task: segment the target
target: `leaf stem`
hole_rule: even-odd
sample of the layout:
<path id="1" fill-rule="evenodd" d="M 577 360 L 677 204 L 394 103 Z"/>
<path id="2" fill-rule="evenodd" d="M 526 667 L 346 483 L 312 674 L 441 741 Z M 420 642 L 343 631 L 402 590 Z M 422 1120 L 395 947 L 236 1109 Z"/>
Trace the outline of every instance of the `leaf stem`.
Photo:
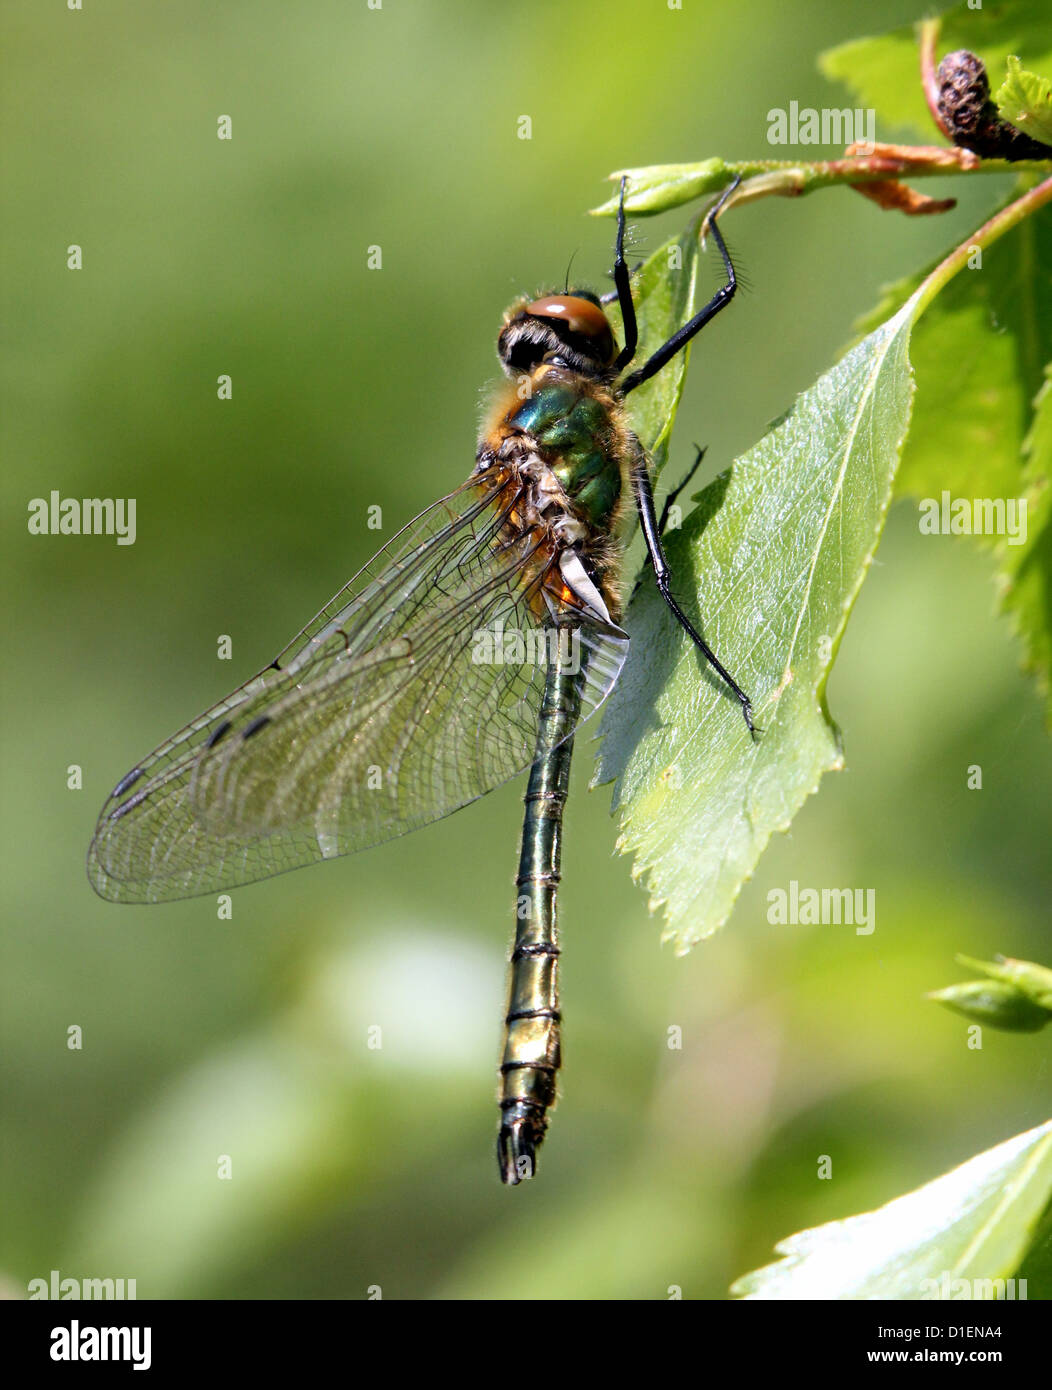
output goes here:
<path id="1" fill-rule="evenodd" d="M 985 249 L 1040 208 L 1052 201 L 1052 176 L 1029 190 L 997 213 L 950 253 L 931 272 L 917 291 L 917 314 L 921 313 L 931 301 L 968 262 L 976 247 Z"/>
<path id="2" fill-rule="evenodd" d="M 751 160 L 725 161 L 717 156 L 694 164 L 662 165 L 620 170 L 609 177 L 618 184 L 624 175 L 627 179 L 625 211 L 634 215 L 653 215 L 722 190 L 739 175 L 744 181 L 731 200 L 739 205 L 772 195 L 798 197 L 828 186 L 873 184 L 905 176 L 912 179 L 943 176 L 947 174 L 996 175 L 1030 173 L 1042 175 L 1052 174 L 1052 159 L 1028 160 L 984 159 L 961 147 L 893 145 L 876 145 L 860 153 L 857 145 L 841 158 L 818 161 Z M 615 196 L 591 212 L 598 216 L 616 215 L 619 199 Z"/>

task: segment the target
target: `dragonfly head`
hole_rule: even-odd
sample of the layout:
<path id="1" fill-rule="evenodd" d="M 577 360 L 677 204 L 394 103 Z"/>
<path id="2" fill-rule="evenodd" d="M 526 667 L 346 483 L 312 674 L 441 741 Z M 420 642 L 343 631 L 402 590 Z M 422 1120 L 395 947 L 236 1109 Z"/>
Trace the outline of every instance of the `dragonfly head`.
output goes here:
<path id="1" fill-rule="evenodd" d="M 498 340 L 498 355 L 508 376 L 531 372 L 544 362 L 566 367 L 587 376 L 603 378 L 612 374 L 617 348 L 611 326 L 598 298 L 587 290 L 574 290 L 568 293 L 547 295 L 535 300 L 516 304 L 507 313 Z"/>

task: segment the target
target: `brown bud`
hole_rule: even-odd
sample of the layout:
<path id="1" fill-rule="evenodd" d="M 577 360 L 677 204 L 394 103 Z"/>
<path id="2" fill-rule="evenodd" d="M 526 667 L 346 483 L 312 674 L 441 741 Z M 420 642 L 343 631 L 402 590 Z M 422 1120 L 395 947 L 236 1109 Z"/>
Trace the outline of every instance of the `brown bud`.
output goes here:
<path id="1" fill-rule="evenodd" d="M 958 50 L 946 56 L 939 65 L 936 76 L 938 91 L 938 112 L 955 145 L 967 149 L 984 158 L 996 158 L 1011 161 L 1052 158 L 1052 147 L 1033 139 L 1002 119 L 990 97 L 990 88 L 985 66 L 975 54 L 967 50 Z"/>

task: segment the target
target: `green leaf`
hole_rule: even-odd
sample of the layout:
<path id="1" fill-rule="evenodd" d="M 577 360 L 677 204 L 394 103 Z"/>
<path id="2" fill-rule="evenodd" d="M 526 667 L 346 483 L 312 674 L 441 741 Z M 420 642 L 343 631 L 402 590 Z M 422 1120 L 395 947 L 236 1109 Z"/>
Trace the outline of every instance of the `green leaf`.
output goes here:
<path id="1" fill-rule="evenodd" d="M 1052 83 L 1047 79 L 1023 69 L 1017 56 L 1009 56 L 1007 60 L 1008 77 L 993 97 L 1002 117 L 1024 133 L 1047 144 L 1052 144 Z"/>
<path id="2" fill-rule="evenodd" d="M 797 1233 L 775 1247 L 784 1259 L 748 1274 L 734 1284 L 731 1292 L 748 1299 L 912 1300 L 961 1297 L 988 1299 L 1007 1294 L 993 1282 L 1012 1278 L 1039 1238 L 1041 1219 L 1052 1194 L 1052 1121 L 994 1147 L 928 1184 L 876 1210 Z M 1042 1292 L 1028 1287 L 1025 1294 L 1013 1289 L 1014 1296 L 1042 1297 Z"/>
<path id="3" fill-rule="evenodd" d="M 1031 431 L 1024 445 L 1025 463 L 1022 482 L 1022 492 L 1027 504 L 1027 536 L 1023 545 L 1004 547 L 1000 580 L 1005 608 L 1012 618 L 1024 648 L 1024 667 L 1035 676 L 1047 699 L 1047 720 L 1052 725 L 1052 368 L 1051 364 L 1046 370 L 1046 380 L 1038 397 Z"/>
<path id="4" fill-rule="evenodd" d="M 1017 1271 L 1017 1288 L 1021 1280 L 1026 1279 L 1028 1296 L 1048 1300 L 1052 1295 L 1052 1203 L 1050 1203 L 1035 1234 L 1030 1247 Z"/>
<path id="5" fill-rule="evenodd" d="M 981 961 L 959 954 L 957 958 L 959 963 L 973 967 L 990 978 L 1011 986 L 1042 1009 L 1052 1014 L 1052 970 L 1033 962 L 1004 957 L 992 962 Z"/>
<path id="6" fill-rule="evenodd" d="M 983 980 L 963 983 L 930 993 L 928 997 L 975 1021 L 1008 1031 L 1036 1032 L 1052 1021 L 1052 971 L 1033 962 L 1006 958 L 988 962 L 958 954 L 958 962 L 971 967 L 987 977 Z"/>
<path id="7" fill-rule="evenodd" d="M 859 39 L 825 52 L 818 61 L 822 74 L 847 86 L 860 106 L 875 108 L 882 123 L 915 129 L 927 140 L 940 138 L 925 102 L 919 75 L 918 44 L 913 26 L 905 26 L 879 37 Z M 964 1 L 944 13 L 938 47 L 939 56 L 964 47 L 978 54 L 987 66 L 993 82 L 1010 55 L 1022 52 L 1031 66 L 1041 71 L 1052 71 L 1052 10 L 1029 0 L 1007 0 L 975 9 Z"/>
<path id="8" fill-rule="evenodd" d="M 918 301 L 912 299 L 799 398 L 782 423 L 703 492 L 699 506 L 666 544 L 681 599 L 691 612 L 690 594 L 701 595 L 699 621 L 710 644 L 753 699 L 763 736 L 751 743 L 736 704 L 674 622 L 653 586 L 641 584 L 628 609 L 631 654 L 605 713 L 597 781 L 616 779 L 615 802 L 623 827 L 618 847 L 635 855 L 634 875 L 645 877 L 652 905 L 665 904 L 667 938 L 683 951 L 721 925 L 774 830 L 785 828 L 825 771 L 843 766 L 839 735 L 825 705 L 825 685 L 846 620 L 879 539 L 913 397 L 907 346 Z"/>
<path id="9" fill-rule="evenodd" d="M 987 980 L 962 983 L 929 993 L 928 998 L 942 1004 L 972 1021 L 1006 1031 L 1019 1032 L 1037 1032 L 1052 1020 L 1052 1015 L 1011 984 L 995 980 Z"/>
<path id="10" fill-rule="evenodd" d="M 1042 215 L 1028 218 L 975 259 L 975 268 L 962 272 L 942 290 L 917 325 L 910 351 L 919 391 L 895 493 L 941 503 L 943 499 L 1026 499 L 1026 534 L 976 536 L 995 551 L 998 565 L 996 584 L 1024 647 L 1024 663 L 1047 692 L 1052 664 L 1052 403 L 1044 367 L 1052 358 L 1052 217 Z M 911 297 L 928 271 L 888 288 L 879 306 L 856 326 L 864 333 Z"/>
<path id="11" fill-rule="evenodd" d="M 635 365 L 641 364 L 694 314 L 698 283 L 700 218 L 695 218 L 681 235 L 663 244 L 631 279 L 639 337 Z M 682 393 L 690 354 L 689 346 L 658 373 L 629 396 L 627 407 L 631 425 L 651 460 L 651 475 L 656 481 L 667 459 L 669 437 Z M 619 342 L 624 342 L 623 323 L 615 301 L 606 308 Z"/>
<path id="12" fill-rule="evenodd" d="M 955 496 L 1015 496 L 1020 484 L 1023 443 L 1034 419 L 1032 402 L 1043 381 L 1044 365 L 1052 355 L 1052 217 L 1028 218 L 997 242 L 973 257 L 974 267 L 958 275 L 941 291 L 920 322 L 910 351 L 918 382 L 918 401 L 896 488 L 901 493 L 937 497 L 945 487 Z M 865 333 L 905 302 L 927 275 L 931 267 L 886 289 L 880 304 L 855 327 Z"/>
<path id="13" fill-rule="evenodd" d="M 865 38 L 852 41 L 822 53 L 818 60 L 819 69 L 828 80 L 844 83 L 861 107 L 874 109 L 882 122 L 895 127 L 909 127 L 930 137 L 933 125 L 918 78 L 917 41 L 913 28 L 909 26 L 876 38 Z"/>
<path id="14" fill-rule="evenodd" d="M 646 166 L 618 171 L 610 175 L 611 181 L 618 184 L 623 176 L 626 180 L 625 212 L 635 215 L 650 215 L 662 212 L 723 188 L 738 170 L 738 166 L 726 164 L 721 158 L 715 157 L 694 163 Z M 607 202 L 591 210 L 593 216 L 611 216 L 617 214 L 620 197 L 619 189 Z"/>

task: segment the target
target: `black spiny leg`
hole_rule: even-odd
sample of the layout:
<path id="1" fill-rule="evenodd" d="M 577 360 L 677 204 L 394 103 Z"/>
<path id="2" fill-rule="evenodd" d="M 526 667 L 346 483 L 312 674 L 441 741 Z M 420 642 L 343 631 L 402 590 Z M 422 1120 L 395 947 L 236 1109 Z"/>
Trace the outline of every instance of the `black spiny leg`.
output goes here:
<path id="1" fill-rule="evenodd" d="M 753 721 L 751 701 L 696 630 L 671 594 L 671 572 L 661 544 L 660 532 L 655 512 L 651 483 L 645 459 L 641 454 L 632 470 L 632 480 L 643 533 L 658 590 L 674 616 L 690 637 L 711 667 L 717 672 L 738 699 L 750 735 L 755 739 L 757 732 Z"/>
<path id="2" fill-rule="evenodd" d="M 654 375 L 665 365 L 719 312 L 730 302 L 737 288 L 736 274 L 716 219 L 727 200 L 736 189 L 741 181 L 739 176 L 726 188 L 706 219 L 721 256 L 727 275 L 727 281 L 698 313 L 675 333 L 639 368 L 628 375 L 620 385 L 621 395 L 626 395 Z M 626 325 L 626 339 L 628 319 L 625 310 L 625 297 L 630 298 L 627 271 L 625 275 L 625 295 L 622 295 L 615 262 L 615 281 L 618 285 L 620 306 Z M 619 248 L 623 233 L 623 212 L 624 180 L 622 180 L 622 195 L 619 213 Z M 635 340 L 635 316 L 632 308 L 631 315 L 633 344 Z M 620 366 L 624 350 L 618 360 Z"/>
<path id="3" fill-rule="evenodd" d="M 703 459 L 706 450 L 705 446 L 699 446 L 695 444 L 696 456 L 693 464 L 679 484 L 669 492 L 664 501 L 661 515 L 658 524 L 658 536 L 664 536 L 671 509 L 677 498 L 691 482 Z"/>
<path id="4" fill-rule="evenodd" d="M 625 343 L 614 364 L 615 370 L 620 373 L 632 360 L 636 351 L 638 340 L 636 319 L 630 281 L 630 273 L 624 258 L 624 244 L 625 226 L 624 203 L 627 176 L 622 175 L 620 186 L 617 231 L 613 272 L 617 297 L 622 319 Z"/>
<path id="5" fill-rule="evenodd" d="M 600 302 L 603 306 L 617 301 L 618 297 L 617 290 L 613 289 L 605 292 L 599 296 Z M 629 268 L 629 277 L 638 277 L 644 266 L 645 262 L 641 260 L 637 265 Z M 607 277 L 612 279 L 612 270 Z"/>
<path id="6" fill-rule="evenodd" d="M 701 463 L 706 451 L 704 446 L 695 445 L 696 457 L 690 469 L 677 486 L 670 491 L 665 499 L 657 528 L 659 537 L 664 537 L 671 508 L 676 499 L 689 484 Z M 648 553 L 633 586 L 633 597 L 642 585 L 647 569 L 652 562 Z"/>
<path id="7" fill-rule="evenodd" d="M 661 532 L 667 516 L 667 504 L 660 525 L 656 516 L 651 483 L 645 458 L 641 453 L 632 469 L 632 481 L 644 539 L 658 589 L 672 613 L 710 665 L 726 683 L 738 700 L 749 732 L 755 738 L 757 732 L 753 721 L 751 701 L 695 629 L 672 595 L 670 569 L 661 544 Z M 642 366 L 625 378 L 621 386 L 621 394 L 625 395 L 651 377 L 672 359 L 733 298 L 737 285 L 735 270 L 715 219 L 740 182 L 738 177 L 724 191 L 706 219 L 721 256 L 727 275 L 727 281 L 698 313 L 667 340 Z M 618 366 L 624 366 L 632 356 L 625 357 L 628 342 L 636 344 L 635 319 L 628 275 L 623 263 L 624 201 L 624 177 L 621 186 L 615 276 L 622 316 L 626 326 L 626 348 L 618 358 Z M 700 463 L 701 450 L 694 466 Z"/>

